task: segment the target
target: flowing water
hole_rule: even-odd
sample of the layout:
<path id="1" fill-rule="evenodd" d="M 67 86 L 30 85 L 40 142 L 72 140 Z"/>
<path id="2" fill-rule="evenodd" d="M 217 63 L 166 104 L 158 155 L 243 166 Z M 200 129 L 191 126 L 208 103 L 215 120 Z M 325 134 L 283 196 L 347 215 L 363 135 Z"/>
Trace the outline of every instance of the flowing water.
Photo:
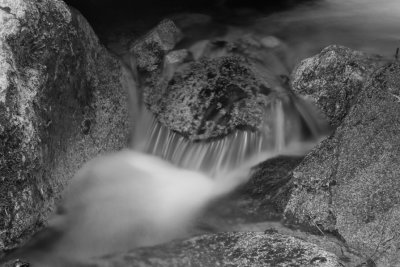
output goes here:
<path id="1" fill-rule="evenodd" d="M 321 136 L 321 124 L 314 110 L 300 100 L 292 99 L 294 104 L 287 108 L 284 101 L 278 101 L 266 112 L 274 118 L 268 129 L 256 132 L 237 131 L 222 139 L 204 143 L 190 141 L 161 125 L 147 112 L 142 112 L 140 118 L 135 118 L 137 129 L 133 143 L 136 151 L 126 150 L 93 160 L 78 172 L 66 194 L 64 202 L 65 213 L 55 216 L 50 222 L 49 228 L 39 235 L 24 248 L 10 255 L 9 259 L 20 257 L 36 266 L 72 266 L 74 261 L 130 249 L 139 246 L 157 244 L 188 235 L 197 214 L 212 200 L 229 192 L 247 179 L 250 166 L 279 154 L 302 154 L 310 149 L 310 139 L 306 143 L 301 137 L 301 125 L 306 123 L 311 137 L 311 144 L 315 144 Z M 324 47 L 331 44 L 339 44 L 392 58 L 399 43 L 400 2 L 396 0 L 326 0 L 287 11 L 263 16 L 258 14 L 246 25 L 225 26 L 228 30 L 219 38 L 227 39 L 250 34 L 265 41 L 270 52 L 264 59 L 269 63 L 262 67 L 271 79 L 278 74 L 288 74 L 300 60 L 317 53 Z M 135 87 L 137 83 L 131 78 L 130 87 Z M 193 42 L 187 45 L 193 50 Z"/>

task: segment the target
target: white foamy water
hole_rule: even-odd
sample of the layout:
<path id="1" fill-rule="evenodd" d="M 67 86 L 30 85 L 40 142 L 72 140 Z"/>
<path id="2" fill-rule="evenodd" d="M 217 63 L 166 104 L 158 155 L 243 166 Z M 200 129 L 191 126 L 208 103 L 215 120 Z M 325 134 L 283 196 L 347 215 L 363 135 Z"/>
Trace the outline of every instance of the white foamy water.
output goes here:
<path id="1" fill-rule="evenodd" d="M 63 231 L 63 236 L 52 246 L 52 254 L 63 258 L 81 260 L 110 253 L 121 252 L 140 246 L 154 245 L 187 235 L 193 220 L 199 212 L 209 201 L 230 191 L 246 179 L 249 166 L 222 174 L 214 179 L 198 172 L 178 168 L 164 160 L 157 157 L 130 150 L 126 150 L 96 159 L 84 167 L 76 176 L 65 197 L 64 206 L 66 214 L 54 219 L 52 224 L 54 228 Z"/>
<path id="2" fill-rule="evenodd" d="M 90 259 L 104 255 L 127 251 L 136 247 L 154 245 L 189 236 L 197 217 L 209 202 L 228 193 L 248 179 L 250 168 L 256 164 L 278 154 L 265 152 L 249 159 L 233 169 L 219 172 L 212 177 L 197 171 L 192 171 L 177 167 L 167 161 L 151 155 L 131 150 L 125 150 L 120 152 L 100 157 L 91 161 L 77 173 L 65 193 L 63 203 L 63 213 L 52 218 L 47 229 L 37 235 L 33 241 L 24 248 L 14 253 L 15 257 L 21 257 L 36 266 L 77 266 L 79 262 L 86 262 Z M 298 155 L 305 153 L 305 149 L 310 149 L 310 145 L 294 144 L 281 152 Z"/>
<path id="3" fill-rule="evenodd" d="M 285 121 L 282 103 L 278 101 L 265 112 L 273 119 L 267 124 L 263 125 L 261 131 L 236 131 L 224 138 L 213 140 L 206 142 L 194 142 L 177 133 L 170 130 L 157 121 L 147 110 L 143 111 L 139 129 L 136 133 L 136 141 L 132 146 L 137 150 L 156 155 L 171 162 L 177 166 L 184 168 L 203 172 L 212 176 L 219 173 L 233 168 L 241 164 L 247 159 L 264 151 L 278 152 L 284 148 L 286 144 L 285 135 Z M 292 121 L 293 125 L 300 122 Z"/>
<path id="4" fill-rule="evenodd" d="M 96 257 L 126 251 L 138 247 L 154 245 L 189 236 L 195 225 L 197 217 L 210 202 L 231 192 L 239 185 L 248 180 L 251 167 L 278 154 L 302 155 L 312 148 L 315 142 L 301 142 L 296 138 L 298 127 L 287 127 L 287 123 L 299 125 L 301 116 L 292 116 L 286 113 L 282 101 L 277 101 L 267 112 L 270 119 L 258 132 L 238 131 L 224 138 L 208 142 L 192 142 L 166 128 L 156 121 L 150 113 L 142 112 L 141 118 L 136 120 L 137 128 L 133 144 L 136 150 L 129 149 L 96 158 L 85 165 L 75 176 L 68 187 L 63 197 L 62 207 L 63 213 L 52 218 L 47 229 L 37 236 L 33 242 L 16 254 L 31 262 L 41 266 L 72 266 Z"/>

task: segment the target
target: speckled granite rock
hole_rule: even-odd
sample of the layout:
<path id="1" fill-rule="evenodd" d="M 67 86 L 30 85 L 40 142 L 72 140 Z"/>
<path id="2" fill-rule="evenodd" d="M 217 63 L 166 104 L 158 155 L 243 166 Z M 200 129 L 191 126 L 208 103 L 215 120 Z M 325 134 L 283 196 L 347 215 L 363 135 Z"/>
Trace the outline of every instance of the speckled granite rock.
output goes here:
<path id="1" fill-rule="evenodd" d="M 177 241 L 163 245 L 153 247 L 138 249 L 128 253 L 114 256 L 105 257 L 87 266 L 97 267 L 148 266 L 174 266 L 178 267 L 195 266 L 201 267 L 218 266 L 261 266 L 265 267 L 304 266 L 341 266 L 337 257 L 333 254 L 325 251 L 312 244 L 300 240 L 295 238 L 274 233 L 251 232 L 247 233 L 223 233 L 196 237 L 182 241 Z"/>
<path id="2" fill-rule="evenodd" d="M 285 118 L 291 122 L 286 123 L 285 139 L 292 139 L 291 133 L 298 132 L 300 128 L 315 127 L 311 125 L 301 125 L 297 117 L 306 115 L 299 110 L 300 105 L 285 80 L 289 74 L 287 63 L 283 56 L 286 48 L 284 44 L 277 39 L 273 39 L 276 43 L 274 47 L 265 47 L 262 42 L 265 38 L 248 34 L 244 34 L 233 40 L 228 39 L 202 40 L 189 47 L 188 51 L 191 56 L 184 61 L 177 62 L 172 69 L 167 67 L 168 59 L 165 57 L 163 71 L 157 70 L 143 79 L 143 89 L 144 101 L 160 122 L 171 130 L 194 140 L 208 140 L 224 137 L 235 129 L 256 131 L 261 128 L 261 124 L 267 125 L 268 131 L 275 131 L 271 120 L 277 110 L 275 105 L 279 102 L 283 103 Z M 317 127 L 319 132 L 326 124 L 321 121 L 321 125 Z M 184 52 L 181 49 L 170 53 Z M 311 134 L 321 134 L 315 132 Z"/>
<path id="3" fill-rule="evenodd" d="M 340 124 L 354 102 L 358 94 L 364 85 L 366 80 L 381 63 L 381 59 L 376 56 L 370 56 L 361 52 L 352 50 L 348 48 L 336 45 L 332 45 L 322 50 L 320 54 L 302 61 L 295 69 L 292 74 L 292 88 L 296 93 L 312 100 L 316 105 L 326 116 L 331 126 L 336 127 Z"/>
<path id="4" fill-rule="evenodd" d="M 130 52 L 135 56 L 138 69 L 142 71 L 151 72 L 157 70 L 160 66 L 162 62 L 165 55 L 174 48 L 177 43 L 183 38 L 181 30 L 177 28 L 173 21 L 166 19 L 161 21 L 157 26 L 144 36 L 135 42 L 131 45 Z"/>
<path id="5" fill-rule="evenodd" d="M 264 222 L 278 221 L 282 218 L 282 214 L 287 202 L 287 193 L 290 192 L 289 180 L 291 172 L 302 160 L 304 156 L 294 156 L 283 155 L 267 160 L 252 169 L 253 171 L 248 182 L 240 186 L 233 192 L 212 202 L 207 208 L 204 215 L 201 217 L 200 226 L 212 226 L 221 231 L 225 231 L 232 228 L 236 230 L 238 225 L 250 224 Z"/>
<path id="6" fill-rule="evenodd" d="M 92 29 L 81 15 L 71 11 L 61 0 L 0 0 L 0 251 L 14 248 L 24 242 L 36 231 L 42 227 L 47 218 L 62 187 L 84 161 L 103 151 L 116 150 L 125 145 L 128 133 L 128 123 L 125 91 L 121 83 L 121 65 L 100 44 Z"/>
<path id="7" fill-rule="evenodd" d="M 241 193 L 246 195 L 254 199 L 258 199 L 265 203 L 273 204 L 277 211 L 282 212 L 286 205 L 287 200 L 286 191 L 284 189 L 288 184 L 291 171 L 297 167 L 304 157 L 302 156 L 287 156 L 283 155 L 268 160 L 255 167 L 250 179 L 246 184 L 239 189 Z"/>
<path id="8" fill-rule="evenodd" d="M 293 171 L 293 180 L 295 187 L 285 211 L 285 215 L 288 221 L 298 223 L 317 230 L 332 232 L 346 241 L 348 245 L 360 251 L 365 258 L 371 260 L 380 266 L 400 266 L 400 260 L 400 193 L 400 67 L 398 63 L 393 63 L 378 70 L 367 82 L 365 87 L 360 93 L 356 102 L 334 135 L 324 141 L 306 157 L 304 161 Z"/>
<path id="9" fill-rule="evenodd" d="M 275 44 L 266 44 L 266 37 L 257 36 L 253 34 L 239 31 L 239 33 L 235 33 L 241 37 L 235 38 L 216 38 L 208 41 L 202 40 L 197 43 L 192 45 L 191 50 L 195 58 L 205 57 L 210 58 L 214 58 L 224 56 L 241 56 L 250 61 L 257 70 L 259 76 L 261 76 L 269 82 L 271 86 L 277 86 L 281 85 L 279 75 L 289 76 L 289 71 L 288 60 L 286 57 L 288 53 L 288 49 L 284 43 L 275 38 Z M 269 36 L 271 40 L 273 37 Z"/>
<path id="10" fill-rule="evenodd" d="M 172 130 L 184 135 L 193 140 L 201 140 L 224 136 L 234 129 L 257 129 L 266 118 L 265 110 L 271 107 L 276 99 L 276 94 L 271 91 L 267 82 L 257 75 L 252 69 L 248 61 L 241 57 L 230 56 L 213 59 L 203 59 L 197 62 L 190 63 L 186 68 L 176 72 L 167 87 L 163 90 L 158 87 L 149 87 L 144 92 L 144 100 L 159 121 Z"/>

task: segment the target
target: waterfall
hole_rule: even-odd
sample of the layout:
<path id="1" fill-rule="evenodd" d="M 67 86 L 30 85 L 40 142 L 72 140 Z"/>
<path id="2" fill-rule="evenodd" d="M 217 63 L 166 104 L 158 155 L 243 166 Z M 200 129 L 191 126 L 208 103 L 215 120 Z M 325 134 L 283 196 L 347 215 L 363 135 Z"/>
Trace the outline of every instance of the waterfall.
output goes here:
<path id="1" fill-rule="evenodd" d="M 239 165 L 247 159 L 264 151 L 275 153 L 279 153 L 285 146 L 285 117 L 281 101 L 277 101 L 266 113 L 274 118 L 273 123 L 269 125 L 265 123 L 261 126 L 262 131 L 236 130 L 231 134 L 224 138 L 204 142 L 192 141 L 162 125 L 150 112 L 145 109 L 141 112 L 141 117 L 139 121 L 140 126 L 137 130 L 135 136 L 134 149 L 155 155 L 171 162 L 177 166 L 184 168 L 203 172 L 209 174 L 214 175 L 219 172 L 227 170 Z"/>
<path id="2" fill-rule="evenodd" d="M 264 112 L 273 120 L 265 120 L 260 129 L 255 131 L 245 130 L 237 130 L 223 138 L 207 141 L 192 141 L 178 133 L 171 130 L 162 124 L 145 108 L 141 111 L 137 129 L 134 136 L 133 149 L 154 155 L 164 159 L 182 168 L 198 171 L 214 176 L 220 173 L 238 166 L 250 158 L 263 153 L 278 154 L 294 144 L 292 143 L 302 141 L 302 124 L 306 123 L 306 127 L 311 133 L 311 139 L 314 141 L 321 137 L 322 133 L 326 133 L 326 124 L 318 118 L 317 113 L 310 113 L 311 106 L 304 103 L 296 102 L 296 105 L 285 108 L 283 101 L 277 100 L 269 109 Z M 291 114 L 284 114 L 287 112 Z"/>

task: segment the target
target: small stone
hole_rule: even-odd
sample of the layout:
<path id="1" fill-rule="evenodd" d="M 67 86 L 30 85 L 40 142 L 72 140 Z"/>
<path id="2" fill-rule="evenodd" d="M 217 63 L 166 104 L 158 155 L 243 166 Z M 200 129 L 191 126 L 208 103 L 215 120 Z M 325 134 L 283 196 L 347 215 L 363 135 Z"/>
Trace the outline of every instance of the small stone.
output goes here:
<path id="1" fill-rule="evenodd" d="M 191 54 L 188 50 L 184 49 L 180 49 L 182 50 L 175 50 L 170 52 L 165 56 L 162 76 L 163 80 L 168 82 L 173 76 L 178 67 L 184 63 L 191 60 L 192 58 Z"/>
<path id="2" fill-rule="evenodd" d="M 187 59 L 189 58 L 190 54 L 186 49 L 180 49 L 182 50 L 178 50 L 172 51 L 166 55 L 165 60 L 166 64 L 170 65 L 171 64 L 178 64 L 182 63 Z"/>
<path id="3" fill-rule="evenodd" d="M 368 77 L 382 64 L 382 60 L 378 56 L 373 56 L 341 46 L 333 45 L 322 50 L 320 54 L 302 61 L 295 69 L 292 74 L 292 87 L 295 92 L 300 95 L 311 100 L 320 110 L 326 117 L 332 127 L 337 127 L 346 115 L 354 102 Z"/>
<path id="4" fill-rule="evenodd" d="M 137 41 L 131 45 L 130 52 L 136 57 L 138 69 L 149 72 L 153 71 L 159 68 L 165 55 L 174 48 L 177 43 L 184 37 L 180 29 L 176 26 L 172 20 L 166 19 L 161 21 L 158 25 L 142 38 Z"/>

